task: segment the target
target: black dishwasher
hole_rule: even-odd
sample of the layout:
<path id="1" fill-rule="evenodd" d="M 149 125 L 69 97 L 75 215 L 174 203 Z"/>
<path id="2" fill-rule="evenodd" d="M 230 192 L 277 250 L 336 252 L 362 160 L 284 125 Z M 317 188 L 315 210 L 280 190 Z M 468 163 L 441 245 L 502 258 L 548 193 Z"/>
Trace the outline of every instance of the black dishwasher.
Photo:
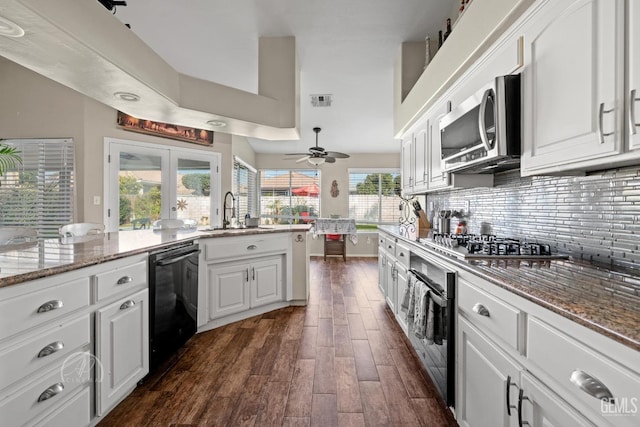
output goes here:
<path id="1" fill-rule="evenodd" d="M 149 342 L 150 372 L 155 371 L 159 366 L 179 349 L 196 332 L 197 324 L 198 278 L 198 262 L 200 250 L 197 243 L 192 242 L 170 247 L 162 250 L 150 253 L 149 262 L 150 320 Z"/>

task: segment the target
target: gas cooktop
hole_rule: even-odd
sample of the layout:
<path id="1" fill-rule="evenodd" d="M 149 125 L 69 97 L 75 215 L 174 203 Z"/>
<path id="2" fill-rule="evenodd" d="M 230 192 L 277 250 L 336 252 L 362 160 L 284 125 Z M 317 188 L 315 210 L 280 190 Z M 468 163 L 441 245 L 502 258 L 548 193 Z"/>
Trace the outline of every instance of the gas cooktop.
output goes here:
<path id="1" fill-rule="evenodd" d="M 503 238 L 492 235 L 459 234 L 435 233 L 429 238 L 420 238 L 419 242 L 423 245 L 463 260 L 511 259 L 518 260 L 537 260 L 568 259 L 568 255 L 552 252 L 550 245 L 523 241 L 511 238 Z"/>

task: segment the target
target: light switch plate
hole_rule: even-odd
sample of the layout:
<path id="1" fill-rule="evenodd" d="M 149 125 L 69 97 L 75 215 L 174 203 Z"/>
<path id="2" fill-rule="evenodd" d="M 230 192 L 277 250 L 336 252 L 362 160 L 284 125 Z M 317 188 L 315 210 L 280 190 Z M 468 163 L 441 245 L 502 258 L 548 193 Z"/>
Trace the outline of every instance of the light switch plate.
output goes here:
<path id="1" fill-rule="evenodd" d="M 100 205 L 101 201 L 101 197 L 99 196 L 94 196 L 93 199 L 93 204 L 96 205 Z"/>

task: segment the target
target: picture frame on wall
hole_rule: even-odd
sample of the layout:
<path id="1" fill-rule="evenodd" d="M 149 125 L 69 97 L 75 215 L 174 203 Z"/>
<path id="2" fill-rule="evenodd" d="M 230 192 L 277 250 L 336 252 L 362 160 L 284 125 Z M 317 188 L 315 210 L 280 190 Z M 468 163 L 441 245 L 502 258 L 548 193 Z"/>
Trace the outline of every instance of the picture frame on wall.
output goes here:
<path id="1" fill-rule="evenodd" d="M 124 130 L 157 136 L 199 144 L 200 145 L 209 146 L 213 145 L 213 131 L 209 130 L 171 124 L 142 119 L 134 117 L 120 111 L 118 111 L 117 118 L 117 125 Z"/>

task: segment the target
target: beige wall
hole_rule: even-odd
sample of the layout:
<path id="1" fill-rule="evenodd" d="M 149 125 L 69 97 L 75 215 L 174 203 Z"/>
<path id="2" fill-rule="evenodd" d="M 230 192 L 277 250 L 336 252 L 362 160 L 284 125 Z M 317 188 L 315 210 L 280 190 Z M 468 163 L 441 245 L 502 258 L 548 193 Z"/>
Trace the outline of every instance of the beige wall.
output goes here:
<path id="1" fill-rule="evenodd" d="M 77 191 L 76 221 L 103 222 L 103 205 L 93 205 L 93 196 L 100 196 L 103 201 L 104 137 L 110 137 L 133 141 L 149 142 L 158 144 L 192 148 L 221 153 L 222 160 L 221 189 L 222 195 L 231 188 L 231 173 L 224 173 L 232 168 L 232 139 L 230 134 L 215 133 L 213 147 L 201 147 L 194 144 L 125 131 L 116 126 L 116 110 L 82 95 L 70 89 L 5 59 L 0 57 L 0 91 L 3 95 L 3 99 L 12 101 L 0 103 L 0 138 L 47 138 L 72 137 L 76 147 L 76 165 Z"/>

